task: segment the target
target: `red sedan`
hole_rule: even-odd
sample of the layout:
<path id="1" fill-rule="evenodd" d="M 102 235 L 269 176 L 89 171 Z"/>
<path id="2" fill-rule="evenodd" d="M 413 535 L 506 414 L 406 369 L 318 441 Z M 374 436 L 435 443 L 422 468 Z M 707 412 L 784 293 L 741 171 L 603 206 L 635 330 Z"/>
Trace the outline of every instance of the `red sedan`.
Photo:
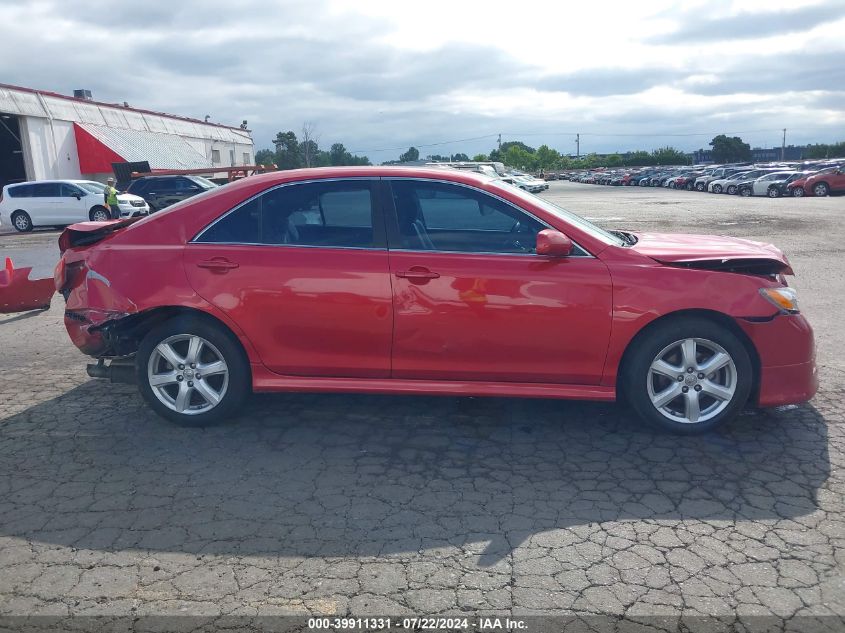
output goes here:
<path id="1" fill-rule="evenodd" d="M 72 340 L 84 353 L 103 360 L 134 358 L 134 375 L 144 399 L 162 416 L 182 424 L 203 425 L 232 415 L 250 391 L 350 392 L 570 398 L 611 401 L 622 395 L 639 416 L 675 432 L 704 432 L 735 416 L 748 402 L 764 407 L 807 401 L 817 389 L 813 334 L 783 276 L 792 272 L 784 255 L 771 245 L 733 238 L 606 231 L 545 200 L 486 176 L 454 170 L 369 167 L 296 170 L 251 177 L 200 195 L 142 220 L 75 224 L 63 233 L 55 283 L 67 302 L 65 322 Z M 109 365 L 89 366 L 91 375 L 106 376 Z"/>

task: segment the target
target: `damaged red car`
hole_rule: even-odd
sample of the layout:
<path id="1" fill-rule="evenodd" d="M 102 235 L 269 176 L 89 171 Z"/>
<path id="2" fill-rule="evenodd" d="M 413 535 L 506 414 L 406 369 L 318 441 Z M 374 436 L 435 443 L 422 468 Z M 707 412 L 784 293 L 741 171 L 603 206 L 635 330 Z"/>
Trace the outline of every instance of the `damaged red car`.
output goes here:
<path id="1" fill-rule="evenodd" d="M 62 255 L 54 281 L 66 301 L 65 325 L 76 346 L 101 362 L 89 366 L 90 375 L 137 381 L 142 395 L 155 411 L 178 424 L 203 425 L 234 415 L 248 393 L 285 391 L 534 397 L 611 401 L 621 398 L 641 417 L 673 432 L 705 432 L 732 418 L 748 404 L 764 407 L 807 401 L 817 389 L 813 333 L 784 277 L 793 273 L 785 256 L 772 245 L 725 237 L 607 231 L 543 199 L 483 175 L 443 169 L 368 167 L 294 170 L 251 177 L 189 199 L 146 219 L 72 225 L 60 237 Z"/>

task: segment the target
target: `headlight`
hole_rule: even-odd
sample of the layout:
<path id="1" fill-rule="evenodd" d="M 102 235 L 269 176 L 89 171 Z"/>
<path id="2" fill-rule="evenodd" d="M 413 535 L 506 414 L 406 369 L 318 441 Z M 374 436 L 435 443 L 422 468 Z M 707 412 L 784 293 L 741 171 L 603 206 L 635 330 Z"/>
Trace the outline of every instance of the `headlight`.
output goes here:
<path id="1" fill-rule="evenodd" d="M 760 293 L 763 297 L 778 308 L 783 314 L 797 314 L 799 310 L 796 290 L 788 287 L 781 287 L 777 288 L 761 288 Z"/>

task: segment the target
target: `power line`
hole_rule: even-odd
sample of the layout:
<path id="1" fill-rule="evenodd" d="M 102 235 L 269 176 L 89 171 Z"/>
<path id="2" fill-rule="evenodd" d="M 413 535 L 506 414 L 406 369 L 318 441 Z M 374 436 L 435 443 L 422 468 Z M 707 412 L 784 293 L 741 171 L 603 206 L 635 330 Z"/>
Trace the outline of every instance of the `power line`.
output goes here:
<path id="1" fill-rule="evenodd" d="M 409 145 L 418 148 L 428 148 L 492 138 L 496 138 L 499 144 L 503 135 L 514 139 L 543 136 L 547 137 L 568 136 L 576 136 L 579 140 L 581 136 L 612 138 L 632 138 L 701 137 L 714 136 L 722 134 L 727 135 L 755 134 L 775 132 L 781 132 L 783 128 L 764 129 L 737 131 L 716 131 L 689 133 L 659 133 L 655 132 L 633 133 L 569 132 L 535 132 L 513 133 L 494 133 L 473 137 L 429 143 Z M 360 154 L 407 150 L 406 145 L 397 147 L 349 150 L 354 154 Z"/>

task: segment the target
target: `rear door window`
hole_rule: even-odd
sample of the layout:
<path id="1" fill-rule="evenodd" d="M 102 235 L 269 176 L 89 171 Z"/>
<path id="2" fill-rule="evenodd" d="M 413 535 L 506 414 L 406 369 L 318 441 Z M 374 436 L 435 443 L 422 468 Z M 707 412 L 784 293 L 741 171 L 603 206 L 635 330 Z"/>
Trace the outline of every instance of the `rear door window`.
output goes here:
<path id="1" fill-rule="evenodd" d="M 198 242 L 355 248 L 384 248 L 383 231 L 377 230 L 380 220 L 374 221 L 376 215 L 372 180 L 349 180 L 292 184 L 271 189 L 236 208 L 211 225 L 196 238 Z"/>
<path id="2" fill-rule="evenodd" d="M 60 197 L 60 183 L 36 183 L 32 185 L 33 189 L 32 197 Z"/>

